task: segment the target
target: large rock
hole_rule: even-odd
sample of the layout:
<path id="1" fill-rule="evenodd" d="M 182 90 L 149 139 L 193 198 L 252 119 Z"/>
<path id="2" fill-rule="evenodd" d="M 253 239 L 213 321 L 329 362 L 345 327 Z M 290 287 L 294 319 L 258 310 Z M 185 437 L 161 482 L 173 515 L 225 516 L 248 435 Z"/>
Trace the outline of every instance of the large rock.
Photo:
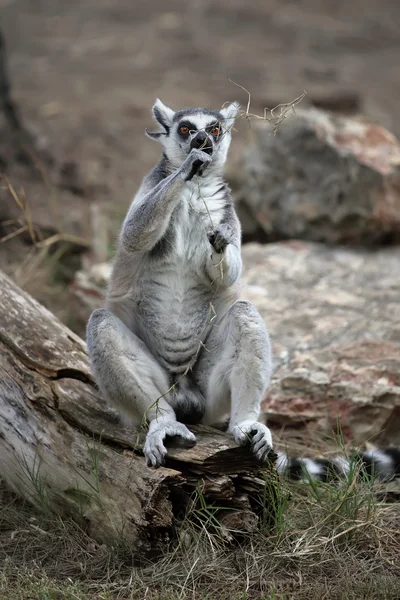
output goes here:
<path id="1" fill-rule="evenodd" d="M 327 434 L 336 428 L 338 416 L 345 438 L 360 443 L 375 436 L 382 441 L 400 443 L 400 248 L 383 250 L 373 253 L 342 248 L 331 249 L 319 244 L 300 242 L 287 242 L 264 246 L 253 244 L 245 245 L 243 256 L 245 265 L 243 294 L 257 306 L 270 329 L 275 355 L 275 369 L 272 383 L 266 396 L 263 407 L 270 421 L 283 425 L 295 425 Z"/>
<path id="2" fill-rule="evenodd" d="M 400 145 L 397 139 L 382 127 L 354 118 L 335 116 L 317 109 L 297 110 L 297 118 L 293 116 L 283 123 L 275 135 L 265 123 L 255 124 L 252 141 L 245 150 L 241 162 L 229 175 L 246 238 L 271 241 L 290 238 L 368 246 L 400 240 Z"/>
<path id="3" fill-rule="evenodd" d="M 267 245 L 247 244 L 243 247 L 244 270 L 242 295 L 256 305 L 267 323 L 273 341 L 275 369 L 272 382 L 263 404 L 269 423 L 286 427 L 329 435 L 336 426 L 339 417 L 345 438 L 360 443 L 374 436 L 381 441 L 400 443 L 400 249 L 387 249 L 374 252 L 341 248 L 331 249 L 319 244 L 295 241 Z M 75 299 L 79 297 L 81 314 L 87 318 L 91 310 L 102 303 L 101 288 L 105 286 L 109 272 L 108 262 L 79 274 L 74 286 Z"/>

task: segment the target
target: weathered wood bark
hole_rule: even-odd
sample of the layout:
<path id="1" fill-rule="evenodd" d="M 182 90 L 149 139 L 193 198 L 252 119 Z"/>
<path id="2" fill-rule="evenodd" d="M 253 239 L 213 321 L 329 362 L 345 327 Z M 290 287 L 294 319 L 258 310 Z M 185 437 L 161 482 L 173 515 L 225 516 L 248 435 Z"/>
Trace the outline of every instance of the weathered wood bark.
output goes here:
<path id="1" fill-rule="evenodd" d="M 85 521 L 94 537 L 105 541 L 122 535 L 140 549 L 149 549 L 163 540 L 170 530 L 176 517 L 183 513 L 198 485 L 209 504 L 215 503 L 231 510 L 221 512 L 219 519 L 227 536 L 227 529 L 252 530 L 258 526 L 260 513 L 265 514 L 265 478 L 271 482 L 271 471 L 255 465 L 248 450 L 237 447 L 226 434 L 209 428 L 196 428 L 198 443 L 193 449 L 171 448 L 167 466 L 158 470 L 147 469 L 141 450 L 141 436 L 121 423 L 117 414 L 97 392 L 90 370 L 84 342 L 59 322 L 54 316 L 0 272 L 0 474 L 15 491 L 32 502 L 62 513 L 70 514 Z"/>

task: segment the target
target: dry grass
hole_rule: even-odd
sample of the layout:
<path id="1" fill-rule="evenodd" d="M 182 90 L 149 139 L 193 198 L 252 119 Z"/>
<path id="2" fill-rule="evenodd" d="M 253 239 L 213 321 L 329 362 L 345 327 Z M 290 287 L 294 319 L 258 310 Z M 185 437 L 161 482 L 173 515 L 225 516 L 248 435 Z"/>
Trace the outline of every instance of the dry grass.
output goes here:
<path id="1" fill-rule="evenodd" d="M 40 515 L 5 491 L 2 492 L 0 515 L 0 597 L 5 600 L 102 599 L 222 599 L 347 599 L 398 599 L 400 586 L 400 509 L 398 504 L 383 504 L 376 501 L 371 483 L 363 479 L 355 467 L 348 480 L 338 485 L 329 484 L 283 485 L 278 500 L 278 518 L 275 530 L 246 537 L 239 545 L 228 547 L 206 527 L 207 517 L 203 522 L 190 513 L 177 529 L 177 541 L 166 548 L 163 556 L 139 561 L 134 548 L 128 548 L 120 541 L 113 549 L 100 545 L 75 523 L 58 518 Z"/>
<path id="2" fill-rule="evenodd" d="M 275 135 L 284 121 L 291 115 L 296 115 L 295 107 L 304 99 L 307 93 L 304 89 L 303 93 L 293 100 L 287 103 L 281 103 L 272 108 L 264 107 L 262 115 L 251 112 L 251 93 L 243 86 L 229 79 L 232 84 L 241 89 L 247 94 L 247 101 L 245 110 L 239 111 L 238 118 L 245 119 L 249 127 L 251 126 L 251 120 L 267 122 L 271 127 L 271 132 Z"/>
<path id="3" fill-rule="evenodd" d="M 43 232 L 34 220 L 33 213 L 28 197 L 22 188 L 18 190 L 6 176 L 0 174 L 0 188 L 8 193 L 10 198 L 18 209 L 19 215 L 15 218 L 1 222 L 0 247 L 0 252 L 4 252 L 1 266 L 13 279 L 20 287 L 32 295 L 49 309 L 66 324 L 76 329 L 73 314 L 65 300 L 68 293 L 67 288 L 75 273 L 81 266 L 81 253 L 90 249 L 91 245 L 89 240 L 67 233 L 60 231 Z M 51 211 L 56 211 L 56 201 L 53 188 L 51 192 L 47 190 Z M 47 187 L 51 185 L 46 174 L 42 174 Z"/>

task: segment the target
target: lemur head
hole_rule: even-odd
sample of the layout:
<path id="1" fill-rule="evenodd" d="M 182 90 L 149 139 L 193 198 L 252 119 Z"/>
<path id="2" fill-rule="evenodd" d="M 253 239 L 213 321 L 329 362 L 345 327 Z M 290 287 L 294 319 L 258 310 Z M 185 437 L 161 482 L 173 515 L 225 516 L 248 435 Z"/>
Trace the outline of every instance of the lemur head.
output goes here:
<path id="1" fill-rule="evenodd" d="M 213 159 L 209 169 L 221 170 L 225 162 L 231 139 L 231 131 L 240 106 L 235 102 L 218 111 L 201 108 L 182 109 L 176 112 L 157 99 L 153 107 L 153 114 L 155 119 L 162 127 L 164 131 L 150 132 L 146 129 L 146 133 L 150 138 L 161 142 L 164 147 L 166 157 L 173 166 L 179 167 L 193 148 L 198 148 L 211 155 Z"/>

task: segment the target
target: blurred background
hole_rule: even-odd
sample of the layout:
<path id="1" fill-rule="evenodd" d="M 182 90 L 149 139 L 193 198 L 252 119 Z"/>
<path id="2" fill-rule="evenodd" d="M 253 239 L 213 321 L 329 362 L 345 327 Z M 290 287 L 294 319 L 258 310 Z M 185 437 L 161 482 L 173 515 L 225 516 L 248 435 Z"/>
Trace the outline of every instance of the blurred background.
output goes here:
<path id="1" fill-rule="evenodd" d="M 292 401 L 292 411 L 318 425 L 312 407 L 316 397 L 323 399 L 337 374 L 338 355 L 352 373 L 353 389 L 331 394 L 332 404 L 348 411 L 347 396 L 374 405 L 368 419 L 379 417 L 378 431 L 398 414 L 394 400 L 379 403 L 364 387 L 379 380 L 382 394 L 400 378 L 398 345 L 400 333 L 395 321 L 399 295 L 396 250 L 387 249 L 398 242 L 400 184 L 398 175 L 400 126 L 397 116 L 400 93 L 400 3 L 396 0 L 173 0 L 163 2 L 152 0 L 4 0 L 0 3 L 1 61 L 0 170 L 3 178 L 0 194 L 0 267 L 82 336 L 89 311 L 100 302 L 117 231 L 142 177 L 157 162 L 161 148 L 143 136 L 145 127 L 152 127 L 151 108 L 156 96 L 176 110 L 185 106 L 220 107 L 224 102 L 238 100 L 246 108 L 248 93 L 228 80 L 232 80 L 251 93 L 251 111 L 262 116 L 264 108 L 290 102 L 306 91 L 307 95 L 297 108 L 303 120 L 291 114 L 273 136 L 268 122 L 249 127 L 245 119 L 238 120 L 227 174 L 243 221 L 244 241 L 253 243 L 244 249 L 246 294 L 256 302 L 272 327 L 280 385 L 267 407 L 279 427 L 287 423 L 277 404 Z M 390 343 L 391 363 L 377 366 L 378 349 L 366 355 L 364 337 L 375 343 Z M 312 348 L 334 354 L 336 362 L 314 363 Z M 383 273 L 387 285 L 368 302 L 366 290 L 382 288 Z M 295 311 L 299 289 L 304 309 L 300 316 Z M 252 165 L 263 155 L 256 174 Z M 364 254 L 374 248 L 374 257 Z"/>

